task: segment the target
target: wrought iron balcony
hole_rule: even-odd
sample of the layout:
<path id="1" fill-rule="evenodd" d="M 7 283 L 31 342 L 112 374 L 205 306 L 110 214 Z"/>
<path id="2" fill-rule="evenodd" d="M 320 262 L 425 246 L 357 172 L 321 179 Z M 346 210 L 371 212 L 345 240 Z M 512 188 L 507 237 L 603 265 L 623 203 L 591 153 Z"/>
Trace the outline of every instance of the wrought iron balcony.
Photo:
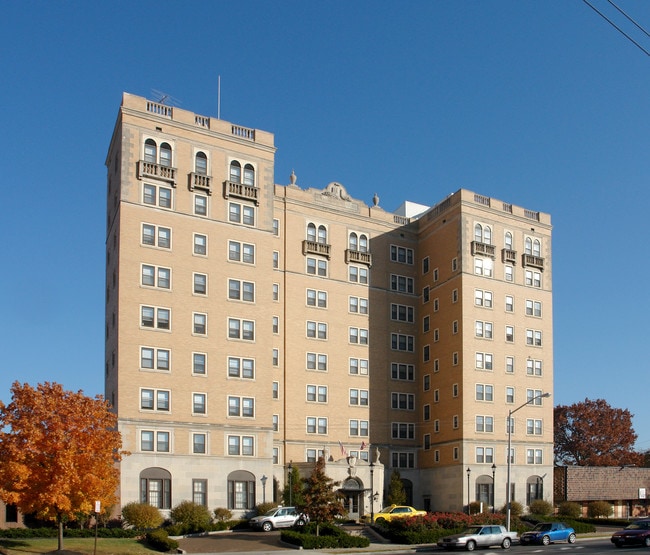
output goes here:
<path id="1" fill-rule="evenodd" d="M 228 199 L 230 196 L 254 201 L 256 205 L 259 205 L 259 197 L 260 189 L 251 185 L 247 185 L 230 181 L 224 181 L 224 198 Z"/>
<path id="2" fill-rule="evenodd" d="M 477 255 L 489 256 L 495 259 L 495 247 L 496 246 L 480 242 L 474 241 L 471 243 L 472 255 Z"/>
<path id="3" fill-rule="evenodd" d="M 345 263 L 351 263 L 349 262 L 364 264 L 370 267 L 372 264 L 372 256 L 370 252 L 365 252 L 349 249 L 345 249 Z"/>
<path id="4" fill-rule="evenodd" d="M 211 185 L 211 177 L 204 174 L 200 174 L 195 172 L 193 172 L 188 175 L 189 185 L 189 190 L 193 192 L 196 188 L 207 192 L 208 196 L 212 194 Z"/>
<path id="5" fill-rule="evenodd" d="M 544 258 L 539 256 L 528 254 L 522 254 L 522 266 L 527 267 L 534 267 L 543 270 L 544 268 Z"/>
<path id="6" fill-rule="evenodd" d="M 138 163 L 138 179 L 148 178 L 152 178 L 169 182 L 174 188 L 176 185 L 176 168 L 174 168 L 151 162 L 147 162 L 141 159 Z"/>
<path id="7" fill-rule="evenodd" d="M 303 240 L 302 249 L 303 255 L 312 254 L 320 255 L 329 258 L 330 256 L 331 247 L 329 244 L 314 242 L 316 241 Z"/>

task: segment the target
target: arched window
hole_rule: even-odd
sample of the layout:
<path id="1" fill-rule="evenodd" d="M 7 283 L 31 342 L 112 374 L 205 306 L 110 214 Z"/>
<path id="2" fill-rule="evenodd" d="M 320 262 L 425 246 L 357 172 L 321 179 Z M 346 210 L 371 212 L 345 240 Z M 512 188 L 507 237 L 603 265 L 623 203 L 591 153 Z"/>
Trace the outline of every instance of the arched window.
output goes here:
<path id="1" fill-rule="evenodd" d="M 162 143 L 160 146 L 160 166 L 171 167 L 172 165 L 172 153 L 171 146 L 167 143 Z"/>
<path id="2" fill-rule="evenodd" d="M 483 232 L 483 242 L 487 244 L 491 245 L 492 240 L 491 237 L 491 229 L 489 226 L 485 226 Z"/>
<path id="3" fill-rule="evenodd" d="M 525 240 L 525 253 L 528 254 L 532 254 L 532 239 L 528 237 Z"/>
<path id="4" fill-rule="evenodd" d="M 316 242 L 316 227 L 313 223 L 309 223 L 307 227 L 307 240 L 309 241 Z"/>
<path id="5" fill-rule="evenodd" d="M 541 254 L 541 244 L 539 240 L 535 239 L 533 242 L 533 249 L 532 253 L 536 256 L 540 256 Z"/>
<path id="6" fill-rule="evenodd" d="M 162 468 L 152 467 L 143 470 L 140 474 L 140 501 L 161 509 L 171 509 L 171 476 L 170 472 Z"/>
<path id="7" fill-rule="evenodd" d="M 230 165 L 230 181 L 236 183 L 241 183 L 241 164 L 237 161 L 233 161 Z"/>
<path id="8" fill-rule="evenodd" d="M 478 242 L 482 242 L 483 234 L 482 226 L 479 223 L 475 224 L 474 235 L 474 240 Z"/>
<path id="9" fill-rule="evenodd" d="M 207 156 L 202 152 L 197 152 L 195 159 L 195 173 L 203 175 L 207 175 Z"/>
<path id="10" fill-rule="evenodd" d="M 362 233 L 359 237 L 359 251 L 364 252 L 368 252 L 368 239 L 366 235 Z"/>
<path id="11" fill-rule="evenodd" d="M 255 476 L 249 472 L 242 470 L 237 470 L 229 474 L 227 479 L 228 489 L 228 508 L 238 510 L 252 509 L 255 505 Z"/>
<path id="12" fill-rule="evenodd" d="M 252 165 L 250 164 L 246 164 L 244 168 L 244 179 L 243 183 L 247 185 L 254 186 L 255 184 L 255 171 Z"/>
<path id="13" fill-rule="evenodd" d="M 325 226 L 320 225 L 318 228 L 318 242 L 322 244 L 326 244 L 327 242 L 327 231 L 325 227 Z"/>
<path id="14" fill-rule="evenodd" d="M 505 236 L 505 248 L 511 250 L 513 249 L 513 240 L 512 233 L 506 231 Z"/>
<path id="15" fill-rule="evenodd" d="M 157 163 L 157 146 L 155 142 L 151 139 L 146 139 L 144 147 L 144 161 L 151 163 Z"/>

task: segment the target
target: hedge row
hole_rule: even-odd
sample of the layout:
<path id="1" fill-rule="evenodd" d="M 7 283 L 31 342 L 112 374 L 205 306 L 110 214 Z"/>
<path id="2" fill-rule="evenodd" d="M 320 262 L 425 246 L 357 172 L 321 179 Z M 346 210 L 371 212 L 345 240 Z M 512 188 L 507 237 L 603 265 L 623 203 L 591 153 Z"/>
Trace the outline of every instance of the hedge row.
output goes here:
<path id="1" fill-rule="evenodd" d="M 321 549 L 344 548 L 362 548 L 367 547 L 371 544 L 368 538 L 360 536 L 353 536 L 338 527 L 331 524 L 321 524 L 318 528 L 320 534 L 316 537 L 316 524 L 313 522 L 304 527 L 304 531 L 286 530 L 281 532 L 281 540 L 294 545 L 300 546 L 304 549 Z"/>
<path id="2" fill-rule="evenodd" d="M 58 533 L 58 529 L 53 527 L 43 527 L 41 528 L 18 528 L 0 529 L 0 537 L 12 539 L 39 538 L 48 538 L 57 537 Z M 141 532 L 129 529 L 113 528 L 97 528 L 97 536 L 103 538 L 133 538 L 141 535 Z M 87 529 L 64 529 L 63 532 L 64 537 L 73 538 L 90 538 L 95 537 L 95 528 L 89 528 Z"/>

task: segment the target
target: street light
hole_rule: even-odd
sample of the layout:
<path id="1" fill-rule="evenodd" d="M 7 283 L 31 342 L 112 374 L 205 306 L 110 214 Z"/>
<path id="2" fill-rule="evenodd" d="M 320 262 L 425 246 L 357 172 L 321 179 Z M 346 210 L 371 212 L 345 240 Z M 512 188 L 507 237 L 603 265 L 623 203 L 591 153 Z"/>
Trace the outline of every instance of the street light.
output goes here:
<path id="1" fill-rule="evenodd" d="M 470 508 L 470 479 L 471 469 L 468 467 L 466 471 L 467 475 L 467 495 L 468 515 L 472 514 L 471 513 Z"/>
<path id="2" fill-rule="evenodd" d="M 492 470 L 493 485 L 492 492 L 492 512 L 494 515 L 495 511 L 495 479 L 496 465 L 494 462 L 491 468 Z"/>
<path id="3" fill-rule="evenodd" d="M 509 410 L 507 427 L 508 431 L 507 467 L 507 480 L 506 503 L 506 529 L 510 532 L 511 510 L 511 462 L 512 458 L 511 453 L 512 418 L 512 416 L 515 412 L 541 398 L 548 398 L 551 394 L 547 392 L 545 393 L 541 393 L 528 399 L 526 402 L 513 410 Z"/>
<path id="4" fill-rule="evenodd" d="M 292 468 L 292 463 L 291 460 L 288 466 L 289 489 L 289 505 L 292 506 L 292 474 L 293 466 Z"/>
<path id="5" fill-rule="evenodd" d="M 369 465 L 370 471 L 370 491 L 371 513 L 371 520 L 370 518 L 371 525 L 374 521 L 374 492 L 374 463 L 372 459 Z"/>
<path id="6" fill-rule="evenodd" d="M 263 489 L 263 503 L 266 503 L 266 489 L 265 491 L 266 485 L 267 479 L 268 479 L 266 475 L 262 475 L 262 476 L 260 479 Z"/>

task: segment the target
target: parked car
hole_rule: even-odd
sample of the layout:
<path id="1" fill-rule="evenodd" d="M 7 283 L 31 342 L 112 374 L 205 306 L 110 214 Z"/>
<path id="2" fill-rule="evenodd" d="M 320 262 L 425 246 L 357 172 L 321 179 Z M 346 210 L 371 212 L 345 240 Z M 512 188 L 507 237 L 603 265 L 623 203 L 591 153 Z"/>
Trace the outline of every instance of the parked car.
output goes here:
<path id="1" fill-rule="evenodd" d="M 254 528 L 261 529 L 266 532 L 270 531 L 277 528 L 286 528 L 294 526 L 303 526 L 307 523 L 309 519 L 307 515 L 298 511 L 295 507 L 277 507 L 268 511 L 265 514 L 250 518 L 249 525 Z"/>
<path id="2" fill-rule="evenodd" d="M 547 545 L 553 542 L 560 541 L 566 541 L 572 544 L 576 542 L 576 534 L 574 529 L 561 522 L 543 522 L 537 524 L 533 529 L 522 534 L 520 538 L 520 543 L 524 545 L 531 544 L 538 544 Z"/>
<path id="3" fill-rule="evenodd" d="M 424 516 L 428 513 L 423 510 L 418 510 L 410 506 L 391 505 L 382 509 L 382 510 L 374 515 L 374 522 L 380 523 L 390 521 L 399 518 L 405 518 L 415 516 Z"/>
<path id="4" fill-rule="evenodd" d="M 611 538 L 611 542 L 618 548 L 630 545 L 643 545 L 650 548 L 650 519 L 643 519 L 630 524 L 623 530 L 614 533 Z"/>
<path id="5" fill-rule="evenodd" d="M 449 536 L 443 537 L 437 542 L 437 545 L 447 550 L 451 550 L 457 548 L 464 548 L 471 552 L 478 547 L 483 547 L 500 546 L 504 549 L 509 549 L 513 543 L 518 542 L 518 534 L 514 531 L 508 531 L 504 526 L 496 525 L 475 525 L 469 527 L 462 533 Z"/>

